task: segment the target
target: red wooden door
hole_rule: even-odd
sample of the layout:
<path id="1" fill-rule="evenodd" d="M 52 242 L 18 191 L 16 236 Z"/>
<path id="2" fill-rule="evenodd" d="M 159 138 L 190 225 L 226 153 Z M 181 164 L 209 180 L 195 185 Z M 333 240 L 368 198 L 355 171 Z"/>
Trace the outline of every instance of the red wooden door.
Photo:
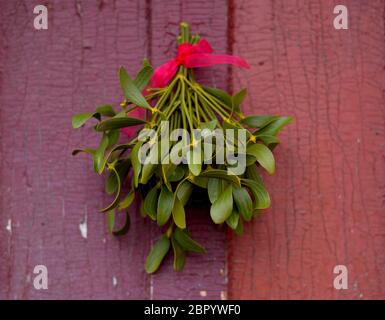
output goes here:
<path id="1" fill-rule="evenodd" d="M 213 1 L 101 0 L 45 1 L 49 11 L 49 29 L 38 31 L 33 28 L 33 8 L 38 1 L 1 1 L 0 82 L 0 193 L 0 299 L 91 298 L 130 299 L 241 298 L 385 298 L 384 137 L 385 133 L 384 100 L 384 1 L 345 1 L 349 14 L 349 30 L 335 30 L 333 25 L 335 1 L 217 0 Z M 174 42 L 180 20 L 189 21 L 194 31 L 209 39 L 217 52 L 233 51 L 246 57 L 252 69 L 240 72 L 223 66 L 200 71 L 209 83 L 224 87 L 248 87 L 249 97 L 244 107 L 248 113 L 277 113 L 295 116 L 295 122 L 281 133 L 282 144 L 277 148 L 278 169 L 275 176 L 266 178 L 274 206 L 246 228 L 244 237 L 237 237 L 211 225 L 207 211 L 193 209 L 188 214 L 194 237 L 209 249 L 205 256 L 189 256 L 184 273 L 175 274 L 168 259 L 156 275 L 146 275 L 143 266 L 150 245 L 159 235 L 158 229 L 132 212 L 132 226 L 129 234 L 119 240 L 107 235 L 104 217 L 97 212 L 108 200 L 103 194 L 103 181 L 93 173 L 88 158 L 72 158 L 71 149 L 97 141 L 91 130 L 73 131 L 70 124 L 72 113 L 90 111 L 99 103 L 119 103 L 121 98 L 117 76 L 118 66 L 123 65 L 133 74 L 144 56 L 149 57 L 154 65 L 158 65 L 174 54 Z M 49 289 L 36 291 L 32 284 L 34 265 L 44 264 L 48 267 Z M 335 291 L 333 268 L 337 264 L 347 265 L 349 272 L 349 289 Z"/>

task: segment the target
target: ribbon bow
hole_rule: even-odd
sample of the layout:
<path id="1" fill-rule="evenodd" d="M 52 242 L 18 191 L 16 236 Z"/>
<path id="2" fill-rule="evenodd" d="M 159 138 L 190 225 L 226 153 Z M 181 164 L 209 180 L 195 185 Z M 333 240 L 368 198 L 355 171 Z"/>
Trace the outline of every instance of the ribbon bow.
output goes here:
<path id="1" fill-rule="evenodd" d="M 249 68 L 249 66 L 245 60 L 242 57 L 223 54 L 212 54 L 213 50 L 208 41 L 202 39 L 196 44 L 184 43 L 179 45 L 177 55 L 176 57 L 160 66 L 155 70 L 150 83 L 151 87 L 156 88 L 165 87 L 176 74 L 179 66 L 182 65 L 187 68 L 204 67 L 221 64 L 230 64 L 244 68 Z"/>

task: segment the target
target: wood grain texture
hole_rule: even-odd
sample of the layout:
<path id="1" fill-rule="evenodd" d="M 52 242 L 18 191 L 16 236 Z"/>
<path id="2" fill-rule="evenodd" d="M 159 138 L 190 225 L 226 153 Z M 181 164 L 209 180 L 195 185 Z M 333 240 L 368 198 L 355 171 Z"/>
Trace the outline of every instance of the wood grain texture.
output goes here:
<path id="1" fill-rule="evenodd" d="M 207 254 L 202 255 L 192 254 L 187 257 L 185 272 L 177 274 L 173 274 L 164 269 L 152 277 L 154 288 L 154 294 L 160 294 L 167 297 L 179 296 L 181 298 L 199 299 L 201 298 L 222 299 L 226 297 L 226 233 L 223 228 L 219 228 L 212 223 L 209 212 L 209 207 L 203 208 L 199 205 L 187 211 L 187 221 L 192 237 L 207 248 Z M 179 32 L 179 23 L 186 20 L 191 26 L 192 32 L 199 34 L 210 42 L 217 52 L 225 52 L 227 48 L 227 1 L 223 0 L 207 1 L 171 1 L 153 0 L 151 4 L 152 25 L 151 48 L 153 64 L 159 65 L 165 62 L 176 54 L 175 39 Z M 197 76 L 205 83 L 225 87 L 227 82 L 227 67 L 220 66 L 215 68 L 203 68 L 197 71 Z"/>
<path id="2" fill-rule="evenodd" d="M 174 2 L 106 0 L 45 1 L 49 11 L 49 30 L 36 32 L 33 27 L 33 8 L 39 1 L 1 1 L 0 90 L 0 111 L 1 162 L 0 173 L 0 299 L 144 299 L 219 298 L 226 288 L 224 235 L 208 224 L 204 214 L 191 218 L 193 234 L 208 247 L 208 256 L 189 258 L 183 275 L 174 275 L 169 259 L 157 275 L 150 278 L 144 271 L 144 262 L 150 245 L 159 235 L 158 229 L 140 218 L 136 212 L 131 212 L 132 225 L 129 235 L 119 239 L 107 235 L 105 220 L 98 210 L 110 201 L 103 193 L 103 180 L 92 172 L 92 164 L 86 156 L 71 157 L 72 148 L 97 144 L 97 137 L 89 126 L 75 132 L 71 127 L 71 117 L 74 113 L 92 111 L 96 105 L 107 102 L 118 104 L 122 98 L 117 77 L 118 66 L 124 65 L 131 74 L 135 73 L 144 57 L 148 56 L 158 63 L 170 58 L 177 25 L 181 18 L 192 19 L 195 27 L 204 7 L 208 6 L 207 1 L 198 1 L 191 7 Z M 226 41 L 226 21 L 214 15 L 220 11 L 212 3 L 197 31 L 212 35 L 216 45 Z M 33 286 L 33 267 L 42 263 L 48 267 L 49 289 L 37 291 Z M 82 237 L 79 227 L 87 225 L 87 238 Z M 177 13 L 172 24 L 167 24 L 173 12 Z M 225 8 L 225 2 L 216 1 L 215 5 Z M 161 19 L 161 13 L 170 15 Z M 169 51 L 165 50 L 164 44 L 169 45 Z"/>
<path id="3" fill-rule="evenodd" d="M 385 131 L 384 82 L 385 78 L 384 1 L 342 1 L 349 11 L 349 30 L 335 30 L 333 26 L 333 9 L 337 1 L 299 1 L 244 0 L 233 1 L 234 11 L 233 47 L 235 52 L 245 57 L 253 68 L 246 72 L 234 71 L 234 87 L 247 86 L 250 94 L 245 107 L 249 113 L 293 115 L 296 121 L 281 133 L 282 144 L 276 149 L 277 161 L 277 175 L 265 179 L 272 196 L 272 208 L 266 211 L 261 218 L 246 227 L 244 237 L 230 236 L 232 240 L 229 249 L 229 294 L 231 298 L 252 299 L 356 299 L 385 299 L 385 210 L 384 206 L 385 184 L 384 153 Z M 348 290 L 334 290 L 333 285 L 333 267 L 339 264 L 346 265 L 349 271 Z"/>

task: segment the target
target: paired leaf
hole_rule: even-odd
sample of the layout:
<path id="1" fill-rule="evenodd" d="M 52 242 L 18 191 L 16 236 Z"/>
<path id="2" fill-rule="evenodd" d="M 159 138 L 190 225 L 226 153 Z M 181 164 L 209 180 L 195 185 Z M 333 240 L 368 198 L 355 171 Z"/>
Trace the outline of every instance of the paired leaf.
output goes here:
<path id="1" fill-rule="evenodd" d="M 262 128 L 278 119 L 279 118 L 278 116 L 264 115 L 261 115 L 257 116 L 249 116 L 242 119 L 241 120 L 240 122 L 245 125 L 252 128 Z"/>
<path id="2" fill-rule="evenodd" d="M 254 196 L 256 203 L 254 207 L 254 209 L 265 209 L 269 207 L 270 205 L 270 198 L 269 194 L 262 183 L 260 182 L 248 179 L 241 179 L 243 185 L 244 185 L 250 189 Z"/>
<path id="3" fill-rule="evenodd" d="M 148 256 L 147 256 L 145 268 L 147 273 L 154 273 L 159 267 L 164 258 L 168 252 L 170 247 L 170 242 L 169 238 L 165 235 L 163 235 L 154 245 L 151 250 Z"/>
<path id="4" fill-rule="evenodd" d="M 210 215 L 215 224 L 220 224 L 226 221 L 227 219 L 231 214 L 233 210 L 232 184 L 229 184 L 224 191 L 217 199 L 212 205 L 210 211 Z"/>
<path id="5" fill-rule="evenodd" d="M 176 228 L 173 236 L 174 238 L 183 249 L 187 251 L 198 253 L 204 253 L 206 252 L 205 248 L 191 238 L 187 232 L 187 231 Z"/>
<path id="6" fill-rule="evenodd" d="M 265 135 L 276 136 L 283 127 L 288 124 L 292 122 L 293 118 L 291 117 L 279 117 L 261 129 L 256 132 L 259 135 Z"/>
<path id="7" fill-rule="evenodd" d="M 81 113 L 77 114 L 72 117 L 72 127 L 76 129 L 77 128 L 79 128 L 84 125 L 87 121 L 93 117 L 100 121 L 102 115 L 105 116 L 109 116 L 111 117 L 116 115 L 115 111 L 111 105 L 103 105 L 96 108 L 96 112 L 92 113 Z"/>
<path id="8" fill-rule="evenodd" d="M 122 89 L 124 93 L 126 98 L 133 102 L 136 105 L 147 109 L 151 109 L 150 105 L 148 103 L 141 93 L 137 86 L 134 82 L 130 77 L 127 72 L 122 66 L 119 71 L 119 75 L 120 83 Z"/>
<path id="9" fill-rule="evenodd" d="M 240 182 L 238 177 L 237 176 L 228 174 L 228 172 L 224 170 L 218 169 L 211 169 L 201 172 L 200 176 L 198 177 L 206 177 L 223 179 L 228 181 L 236 185 L 236 186 L 240 186 Z"/>
<path id="10" fill-rule="evenodd" d="M 108 176 L 105 183 L 105 190 L 107 194 L 111 194 L 117 191 L 117 179 L 115 173 L 111 171 Z M 117 163 L 115 167 L 118 174 L 120 178 L 120 181 L 124 181 L 128 173 L 130 165 L 130 161 L 126 159 L 126 160 Z"/>

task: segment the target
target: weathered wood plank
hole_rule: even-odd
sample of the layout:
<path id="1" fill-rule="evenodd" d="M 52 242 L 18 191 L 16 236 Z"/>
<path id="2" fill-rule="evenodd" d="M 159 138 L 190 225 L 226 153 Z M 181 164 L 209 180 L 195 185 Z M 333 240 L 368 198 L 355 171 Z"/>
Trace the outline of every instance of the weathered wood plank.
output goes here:
<path id="1" fill-rule="evenodd" d="M 95 1 L 49 1 L 49 30 L 36 32 L 33 27 L 33 1 L 2 2 L 1 12 L 4 29 L 2 48 L 4 52 L 2 61 L 1 116 L 1 202 L 0 260 L 0 296 L 7 299 L 58 298 L 147 298 L 149 294 L 148 278 L 143 269 L 145 253 L 148 248 L 148 226 L 134 216 L 131 234 L 119 240 L 107 235 L 104 216 L 97 211 L 109 201 L 103 194 L 103 179 L 93 174 L 89 159 L 83 156 L 76 158 L 71 157 L 71 149 L 89 144 L 94 145 L 98 142 L 90 127 L 74 132 L 70 120 L 73 113 L 91 110 L 98 104 L 107 102 L 118 103 L 121 98 L 116 71 L 120 64 L 125 64 L 132 73 L 145 52 L 146 29 L 145 12 L 142 1 L 119 1 L 99 3 Z M 49 289 L 37 291 L 32 285 L 33 269 L 38 263 L 48 266 Z M 83 238 L 78 227 L 87 226 L 87 237 Z M 13 231 L 4 229 L 9 222 Z"/>
<path id="2" fill-rule="evenodd" d="M 333 9 L 338 1 L 234 1 L 234 51 L 246 57 L 252 67 L 251 72 L 234 73 L 234 87 L 247 86 L 250 94 L 247 101 L 247 112 L 275 113 L 295 116 L 295 123 L 282 132 L 282 145 L 276 149 L 278 162 L 276 176 L 266 178 L 273 202 L 272 208 L 264 213 L 262 217 L 246 228 L 244 237 L 232 238 L 229 256 L 229 269 L 230 297 L 235 298 L 278 299 L 285 298 L 365 299 L 366 298 L 385 298 L 385 266 L 384 165 L 384 82 L 385 78 L 384 5 L 384 1 L 343 1 L 349 11 L 349 30 L 337 30 L 333 29 Z M 349 290 L 334 290 L 333 285 L 333 267 L 338 264 L 347 265 L 349 273 Z"/>
<path id="3" fill-rule="evenodd" d="M 214 45 L 219 51 L 226 48 L 226 19 L 218 18 L 217 13 L 226 16 L 226 1 L 220 1 L 210 4 L 202 0 L 190 5 L 152 1 L 96 1 L 76 0 L 72 1 L 48 1 L 49 28 L 46 32 L 33 30 L 33 1 L 1 1 L 2 38 L 0 51 L 1 79 L 1 148 L 0 189 L 1 193 L 0 238 L 0 299 L 87 298 L 140 299 L 220 297 L 225 290 L 225 237 L 223 232 L 209 226 L 207 216 L 191 217 L 192 233 L 209 248 L 207 256 L 190 256 L 184 274 L 174 274 L 170 259 L 153 278 L 145 274 L 143 266 L 150 244 L 159 234 L 158 229 L 132 212 L 131 232 L 120 240 L 107 235 L 104 217 L 97 211 L 109 201 L 103 194 L 103 180 L 92 172 L 89 159 L 84 156 L 73 158 L 70 153 L 73 148 L 91 144 L 96 145 L 97 140 L 90 127 L 74 132 L 69 122 L 73 113 L 91 111 L 98 104 L 108 102 L 118 104 L 121 98 L 117 76 L 118 65 L 124 65 L 130 73 L 136 72 L 143 57 L 148 55 L 157 65 L 170 57 L 171 49 L 165 52 L 165 44 L 174 46 L 174 36 L 181 18 L 192 21 L 195 31 L 210 35 Z M 49 274 L 49 289 L 38 291 L 33 288 L 33 267 L 39 264 L 47 265 Z M 79 228 L 87 226 L 87 237 L 83 237 Z M 167 13 L 167 19 L 160 16 Z"/>
<path id="4" fill-rule="evenodd" d="M 167 261 L 167 265 L 158 273 L 152 276 L 153 292 L 155 298 L 164 297 L 172 299 L 184 298 L 197 299 L 220 299 L 226 297 L 226 234 L 224 229 L 219 229 L 210 222 L 209 209 L 198 206 L 187 212 L 188 224 L 193 238 L 206 247 L 207 251 L 206 255 L 188 254 L 184 272 L 175 275 L 170 272 L 171 261 Z M 151 50 L 153 65 L 160 65 L 175 55 L 176 51 L 175 39 L 178 34 L 180 21 L 185 21 L 190 24 L 193 33 L 197 33 L 209 40 L 215 50 L 224 53 L 227 49 L 227 1 L 222 0 L 208 1 L 169 1 L 153 0 L 151 8 L 152 23 Z M 197 71 L 199 78 L 209 84 L 225 87 L 227 78 L 227 67 L 221 67 L 202 69 Z M 154 229 L 154 235 L 160 232 Z"/>

